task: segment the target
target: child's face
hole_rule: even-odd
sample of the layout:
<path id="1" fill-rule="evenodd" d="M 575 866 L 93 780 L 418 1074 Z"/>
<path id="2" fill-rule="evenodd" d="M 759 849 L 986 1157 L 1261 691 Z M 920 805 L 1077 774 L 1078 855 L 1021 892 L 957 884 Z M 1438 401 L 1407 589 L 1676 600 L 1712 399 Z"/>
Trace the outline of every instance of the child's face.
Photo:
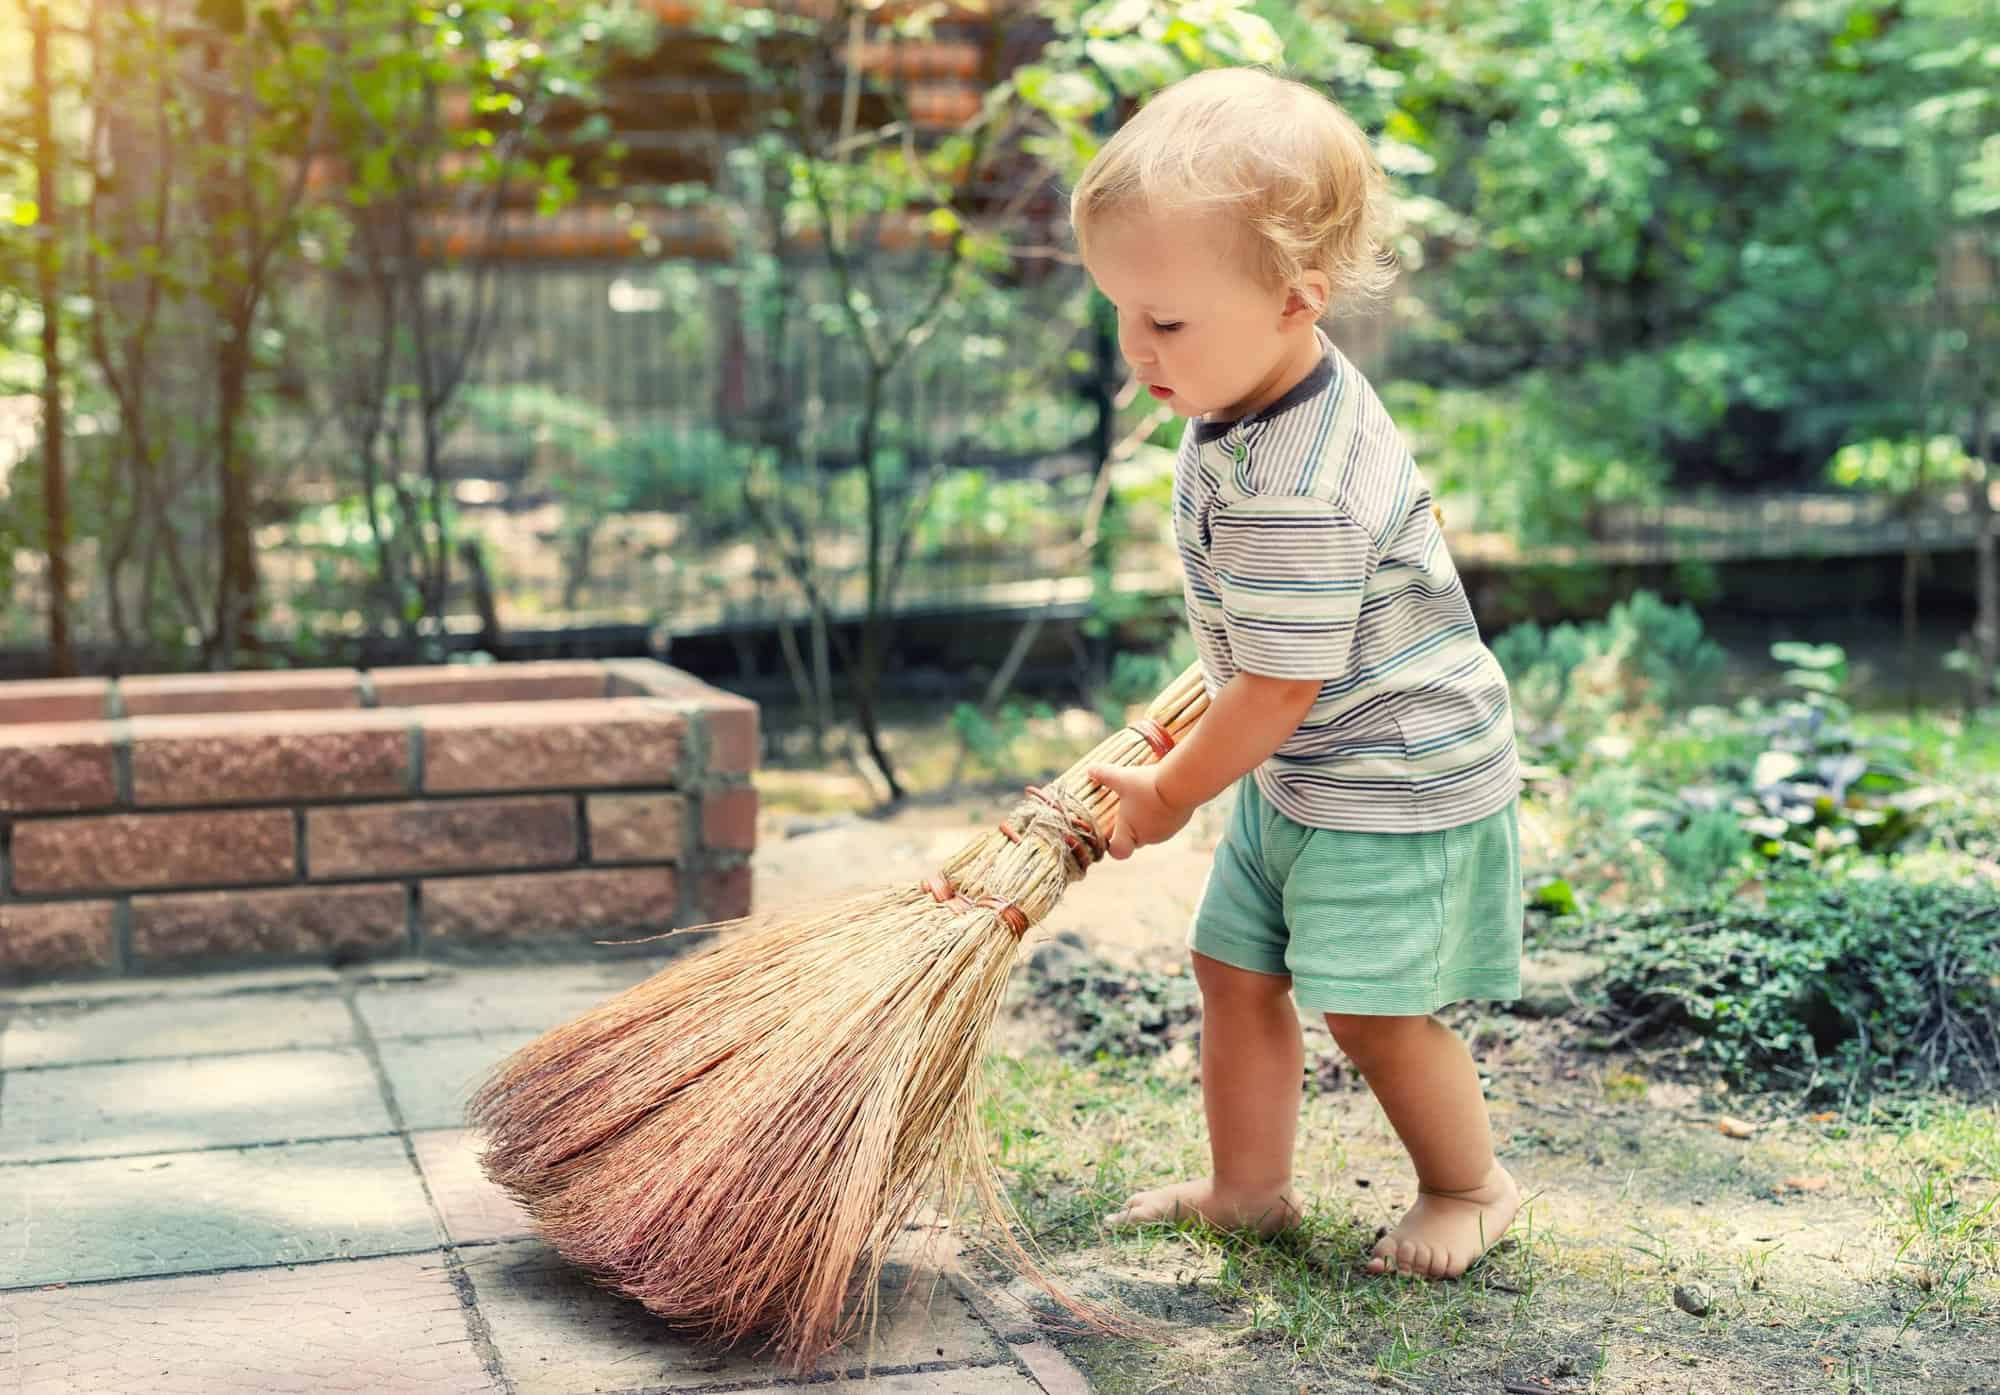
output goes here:
<path id="1" fill-rule="evenodd" d="M 1138 211 L 1112 214 L 1092 228 L 1085 265 L 1095 284 L 1117 309 L 1120 349 L 1143 386 L 1180 415 L 1232 420 L 1273 402 L 1317 362 L 1316 312 L 1295 294 L 1265 285 L 1247 269 L 1229 224 L 1217 215 L 1162 216 Z"/>

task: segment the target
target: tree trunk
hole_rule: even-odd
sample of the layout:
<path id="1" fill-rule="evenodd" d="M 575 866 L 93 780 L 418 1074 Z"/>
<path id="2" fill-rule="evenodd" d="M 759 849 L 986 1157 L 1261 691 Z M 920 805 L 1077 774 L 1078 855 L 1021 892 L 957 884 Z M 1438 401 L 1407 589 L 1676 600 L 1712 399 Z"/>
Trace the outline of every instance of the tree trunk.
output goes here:
<path id="1" fill-rule="evenodd" d="M 801 704 L 805 711 L 813 758 L 816 762 L 823 759 L 824 733 L 817 721 L 816 695 L 812 691 L 810 674 L 800 649 L 794 627 L 789 618 L 780 616 L 777 627 L 781 654 Z"/>
<path id="2" fill-rule="evenodd" d="M 422 463 L 428 487 L 425 507 L 430 531 L 425 608 L 440 635 L 446 632 L 450 599 L 451 557 L 450 520 L 447 507 L 449 485 L 443 475 L 440 406 L 431 399 L 427 370 L 423 390 L 426 397 L 421 423 Z M 412 541 L 421 552 L 426 546 L 423 531 L 420 527 Z M 428 336 L 419 334 L 420 353 Z M 419 318 L 429 312 L 419 307 Z"/>
<path id="3" fill-rule="evenodd" d="M 257 562 L 252 529 L 250 462 L 245 456 L 240 429 L 247 398 L 247 379 L 252 360 L 251 337 L 258 295 L 250 280 L 258 273 L 246 258 L 241 274 L 245 283 L 232 288 L 218 319 L 215 445 L 219 563 L 210 663 L 222 668 L 234 667 L 240 648 L 255 646 L 258 611 Z M 229 242 L 236 219 L 249 216 L 244 208 L 234 208 L 225 168 L 200 170 L 212 302 L 229 263 Z M 205 94 L 204 135 L 212 153 L 230 149 L 226 96 L 231 79 L 220 42 L 212 39 L 203 46 L 203 65 L 211 89 Z"/>
<path id="4" fill-rule="evenodd" d="M 856 718 L 869 752 L 886 784 L 892 801 L 901 801 L 906 795 L 882 742 L 876 709 L 883 659 L 884 592 L 882 483 L 875 445 L 882 400 L 883 373 L 872 363 L 864 385 L 864 397 L 857 449 L 866 487 L 866 531 L 867 587 L 858 663 L 852 677 Z"/>
<path id="5" fill-rule="evenodd" d="M 592 581 L 592 565 L 598 524 L 593 522 L 574 525 L 566 541 L 563 584 L 563 609 L 573 615 L 580 609 L 583 591 Z"/>
<path id="6" fill-rule="evenodd" d="M 77 672 L 69 625 L 69 529 L 63 449 L 62 383 L 59 340 L 60 250 L 56 240 L 57 192 L 57 157 L 53 133 L 49 15 L 45 4 L 33 6 L 34 120 L 40 208 L 38 263 L 39 294 L 42 307 L 43 407 L 43 463 L 48 573 L 48 630 L 52 676 L 71 677 Z"/>
<path id="7" fill-rule="evenodd" d="M 814 689 L 817 703 L 815 721 L 820 730 L 830 730 L 833 723 L 832 679 L 828 630 L 829 620 L 823 610 L 815 608 L 811 613 L 811 633 Z"/>
<path id="8" fill-rule="evenodd" d="M 1979 455 L 1985 466 L 1973 483 L 1974 506 L 1979 523 L 1975 546 L 1977 607 L 1974 632 L 1974 668 L 1977 684 L 1975 707 L 1982 707 L 2000 697 L 2000 536 L 1996 536 L 1996 515 L 1992 503 L 1992 490 L 2000 473 L 1993 460 L 1994 439 L 1990 428 L 1986 423 L 1986 403 L 1979 404 Z"/>
<path id="9" fill-rule="evenodd" d="M 250 354 L 250 329 L 243 316 L 231 315 L 222 326 L 225 337 L 218 354 L 218 406 L 216 451 L 221 559 L 215 620 L 216 658 L 222 668 L 234 667 L 239 651 L 258 647 L 259 583 L 253 529 L 251 469 L 242 447 L 240 424 L 245 405 Z"/>
<path id="10" fill-rule="evenodd" d="M 498 660 L 505 658 L 505 643 L 489 573 L 485 564 L 484 551 L 478 536 L 467 536 L 460 540 L 459 552 L 466 569 L 481 627 L 479 642 L 481 649 Z"/>
<path id="11" fill-rule="evenodd" d="M 1919 578 L 1924 558 L 1921 540 L 1921 494 L 1911 502 L 1907 523 L 1907 534 L 1901 585 L 1901 609 L 1906 706 L 1913 715 L 1918 707 L 1917 649 Z"/>

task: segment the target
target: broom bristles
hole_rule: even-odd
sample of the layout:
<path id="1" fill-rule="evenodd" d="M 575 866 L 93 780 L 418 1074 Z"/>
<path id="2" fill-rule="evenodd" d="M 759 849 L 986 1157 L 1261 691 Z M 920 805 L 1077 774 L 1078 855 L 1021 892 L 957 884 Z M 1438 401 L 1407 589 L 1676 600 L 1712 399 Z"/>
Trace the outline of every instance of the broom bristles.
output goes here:
<path id="1" fill-rule="evenodd" d="M 1130 727 L 1110 736 L 991 832 L 954 854 L 935 887 L 891 887 L 856 895 L 816 912 L 764 920 L 658 973 L 515 1052 L 477 1089 L 468 1114 L 487 1141 L 481 1164 L 532 1216 L 541 1235 L 570 1262 L 704 1340 L 729 1345 L 756 1334 L 802 1370 L 870 1323 L 883 1266 L 914 1212 L 930 1196 L 956 1204 L 968 1188 L 1001 1233 L 1014 1260 L 1046 1291 L 1093 1326 L 1116 1326 L 1111 1316 L 1064 1295 L 1013 1237 L 1013 1215 L 993 1174 L 981 1113 L 981 1065 L 1025 927 L 1042 919 L 1102 846 L 1079 843 L 1079 818 L 1106 829 L 1117 801 L 1083 774 L 1091 764 L 1140 765 L 1156 758 L 1147 738 Z M 1197 669 L 1190 668 L 1149 707 L 1147 716 L 1175 738 L 1191 727 L 1207 705 Z"/>

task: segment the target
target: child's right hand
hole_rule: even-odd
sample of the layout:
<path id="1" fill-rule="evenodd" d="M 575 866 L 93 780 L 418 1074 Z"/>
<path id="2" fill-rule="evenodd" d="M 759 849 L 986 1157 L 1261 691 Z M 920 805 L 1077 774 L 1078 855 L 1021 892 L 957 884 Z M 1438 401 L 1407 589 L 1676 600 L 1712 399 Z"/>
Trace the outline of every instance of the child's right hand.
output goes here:
<path id="1" fill-rule="evenodd" d="M 1124 860 L 1140 847 L 1166 841 L 1187 824 L 1194 810 L 1173 805 L 1159 794 L 1157 783 L 1160 766 L 1128 767 L 1092 765 L 1086 773 L 1090 779 L 1119 796 L 1107 849 L 1113 859 Z"/>

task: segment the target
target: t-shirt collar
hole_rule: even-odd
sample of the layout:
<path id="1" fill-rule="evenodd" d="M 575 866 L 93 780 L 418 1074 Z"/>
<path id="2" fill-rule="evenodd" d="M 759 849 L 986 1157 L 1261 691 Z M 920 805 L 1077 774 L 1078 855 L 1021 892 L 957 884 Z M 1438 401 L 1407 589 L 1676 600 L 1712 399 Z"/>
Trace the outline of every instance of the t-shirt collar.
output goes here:
<path id="1" fill-rule="evenodd" d="M 1276 401 L 1239 419 L 1225 422 L 1213 422 L 1203 419 L 1196 423 L 1196 439 L 1199 444 L 1208 444 L 1258 421 L 1270 419 L 1304 403 L 1325 391 L 1334 378 L 1333 346 L 1324 333 L 1315 329 L 1322 350 L 1321 357 L 1310 372 Z"/>

